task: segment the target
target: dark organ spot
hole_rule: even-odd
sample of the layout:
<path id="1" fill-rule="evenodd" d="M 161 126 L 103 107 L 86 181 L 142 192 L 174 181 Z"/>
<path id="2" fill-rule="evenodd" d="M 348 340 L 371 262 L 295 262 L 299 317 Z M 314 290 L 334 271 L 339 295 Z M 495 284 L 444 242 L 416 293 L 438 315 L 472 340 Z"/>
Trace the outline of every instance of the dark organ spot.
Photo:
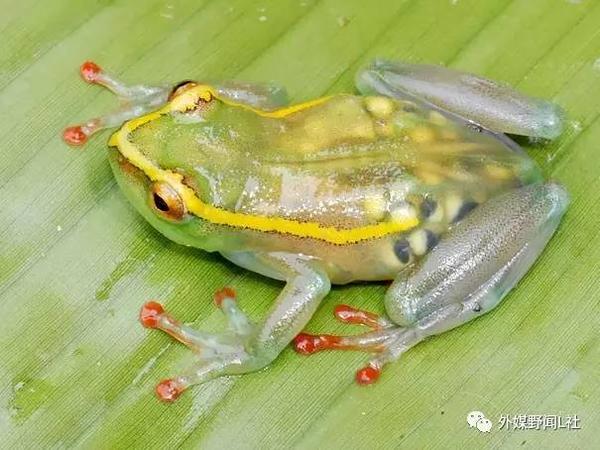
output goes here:
<path id="1" fill-rule="evenodd" d="M 394 245 L 394 252 L 397 257 L 402 263 L 407 264 L 410 260 L 410 243 L 405 239 L 397 241 Z"/>
<path id="2" fill-rule="evenodd" d="M 430 230 L 425 230 L 427 238 L 427 250 L 428 252 L 434 248 L 439 242 L 439 238 L 435 233 Z"/>
<path id="3" fill-rule="evenodd" d="M 420 206 L 420 211 L 423 218 L 426 219 L 430 217 L 436 210 L 437 206 L 438 206 L 436 201 L 430 198 L 425 198 L 422 202 Z"/>
<path id="4" fill-rule="evenodd" d="M 473 311 L 476 312 L 480 312 L 482 308 L 481 307 L 478 303 L 476 303 L 473 308 Z"/>
<path id="5" fill-rule="evenodd" d="M 472 201 L 465 201 L 461 206 L 453 220 L 453 222 L 457 222 L 461 220 L 467 216 L 472 210 L 476 208 L 478 204 L 476 202 Z"/>

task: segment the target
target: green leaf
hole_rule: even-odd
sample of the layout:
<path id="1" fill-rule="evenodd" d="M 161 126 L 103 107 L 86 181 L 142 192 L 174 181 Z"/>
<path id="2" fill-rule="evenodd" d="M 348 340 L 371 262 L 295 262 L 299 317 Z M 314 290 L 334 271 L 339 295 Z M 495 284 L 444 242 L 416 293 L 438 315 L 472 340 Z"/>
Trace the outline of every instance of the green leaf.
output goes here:
<path id="1" fill-rule="evenodd" d="M 392 0 L 372 2 L 357 0 L 193 0 L 149 1 L 1 0 L 0 81 L 1 190 L 0 239 L 0 447 L 184 448 L 340 448 L 497 446 L 574 447 L 594 446 L 600 436 L 600 337 L 600 186 L 598 146 L 600 141 L 600 3 L 590 0 Z M 152 391 L 156 382 L 187 365 L 192 355 L 165 335 L 143 329 L 136 320 L 139 307 L 148 298 L 160 298 L 176 316 L 205 329 L 219 329 L 224 323 L 211 301 L 212 292 L 226 284 L 237 288 L 242 306 L 255 318 L 261 317 L 282 285 L 235 267 L 216 256 L 177 246 L 156 233 L 131 209 L 117 189 L 106 160 L 105 132 L 81 151 L 67 148 L 59 139 L 62 127 L 113 107 L 111 96 L 78 80 L 77 68 L 84 59 L 93 59 L 128 80 L 150 83 L 195 78 L 276 81 L 287 86 L 294 102 L 333 92 L 352 91 L 355 70 L 376 56 L 448 65 L 509 83 L 530 94 L 557 101 L 571 117 L 566 134 L 548 146 L 523 144 L 548 174 L 566 184 L 573 202 L 558 232 L 534 268 L 498 308 L 482 318 L 417 346 L 387 369 L 378 384 L 365 389 L 353 384 L 353 373 L 366 359 L 359 353 L 323 353 L 306 359 L 287 349 L 269 369 L 238 378 L 221 379 L 191 390 L 170 406 L 157 402 Z M 339 301 L 383 313 L 383 285 L 336 287 L 309 325 L 309 330 L 344 331 L 330 316 Z M 511 431 L 497 429 L 501 414 L 578 414 L 581 430 Z M 485 435 L 467 427 L 466 413 L 481 409 L 494 423 L 493 431 Z"/>

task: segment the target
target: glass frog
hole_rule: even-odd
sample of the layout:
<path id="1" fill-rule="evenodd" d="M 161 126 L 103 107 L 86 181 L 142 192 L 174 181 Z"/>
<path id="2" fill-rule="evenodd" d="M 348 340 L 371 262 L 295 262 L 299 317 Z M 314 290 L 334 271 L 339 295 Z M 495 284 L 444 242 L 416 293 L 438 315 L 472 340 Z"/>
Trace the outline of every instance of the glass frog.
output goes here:
<path id="1" fill-rule="evenodd" d="M 560 183 L 544 180 L 539 168 L 506 133 L 552 140 L 562 133 L 563 115 L 559 106 L 520 94 L 506 85 L 443 67 L 377 60 L 357 74 L 358 95 L 340 94 L 288 106 L 284 89 L 275 86 L 234 82 L 211 83 L 187 81 L 172 86 L 126 85 L 90 61 L 80 67 L 84 80 L 105 86 L 119 97 L 122 107 L 114 113 L 65 129 L 63 137 L 69 144 L 83 144 L 91 134 L 103 128 L 121 126 L 108 140 L 110 164 L 121 190 L 142 216 L 166 237 L 178 243 L 221 254 L 233 264 L 286 283 L 263 320 L 254 323 L 243 312 L 231 287 L 216 292 L 214 300 L 228 320 L 229 328 L 220 334 L 198 331 L 177 321 L 156 302 L 145 303 L 139 317 L 145 327 L 162 329 L 198 354 L 197 362 L 187 373 L 159 382 L 156 391 L 161 400 L 172 401 L 190 386 L 221 376 L 243 374 L 268 366 L 290 342 L 299 353 L 309 354 L 326 349 L 352 349 L 371 353 L 370 361 L 355 374 L 357 383 L 370 384 L 379 378 L 383 367 L 426 338 L 459 326 L 493 309 L 526 273 L 554 233 L 568 205 L 568 195 Z M 369 332 L 344 336 L 306 334 L 301 332 L 335 283 L 391 280 L 384 298 L 385 317 L 343 305 L 337 307 L 334 315 L 342 322 L 365 325 Z"/>

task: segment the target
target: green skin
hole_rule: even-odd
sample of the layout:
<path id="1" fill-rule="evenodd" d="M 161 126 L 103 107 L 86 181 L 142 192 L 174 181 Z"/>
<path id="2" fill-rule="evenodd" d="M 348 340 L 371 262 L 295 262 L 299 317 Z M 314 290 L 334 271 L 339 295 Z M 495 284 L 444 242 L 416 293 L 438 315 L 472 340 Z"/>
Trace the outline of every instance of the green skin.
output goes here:
<path id="1" fill-rule="evenodd" d="M 455 72 L 430 66 L 377 63 L 359 75 L 358 86 L 365 96 L 337 95 L 317 104 L 279 118 L 264 117 L 253 110 L 222 100 L 234 90 L 237 101 L 267 111 L 281 102 L 259 85 L 220 89 L 222 96 L 185 113 L 169 113 L 142 125 L 129 135 L 129 141 L 159 168 L 179 173 L 203 202 L 236 213 L 290 219 L 345 230 L 411 217 L 419 220 L 417 228 L 339 245 L 314 238 L 275 232 L 265 232 L 214 223 L 191 214 L 168 219 L 153 195 L 154 183 L 115 148 L 109 150 L 110 163 L 121 190 L 143 217 L 166 237 L 178 243 L 220 253 L 236 265 L 287 282 L 264 321 L 252 325 L 229 294 L 221 305 L 232 326 L 226 333 L 208 335 L 177 324 L 167 314 L 159 314 L 156 325 L 193 348 L 203 348 L 198 364 L 185 374 L 163 382 L 159 394 L 168 401 L 188 387 L 219 376 L 244 373 L 266 366 L 300 333 L 332 285 L 361 280 L 394 280 L 384 299 L 388 318 L 378 318 L 375 330 L 360 336 L 339 337 L 330 346 L 326 336 L 307 336 L 295 342 L 300 351 L 309 352 L 332 347 L 359 349 L 377 354 L 358 375 L 358 381 L 371 382 L 382 366 L 425 338 L 457 326 L 492 309 L 528 270 L 553 234 L 569 202 L 565 190 L 555 182 L 546 183 L 534 163 L 501 133 L 507 132 L 551 138 L 560 133 L 560 112 L 552 104 L 527 97 L 494 82 L 467 83 Z M 479 124 L 475 130 L 467 121 Z"/>

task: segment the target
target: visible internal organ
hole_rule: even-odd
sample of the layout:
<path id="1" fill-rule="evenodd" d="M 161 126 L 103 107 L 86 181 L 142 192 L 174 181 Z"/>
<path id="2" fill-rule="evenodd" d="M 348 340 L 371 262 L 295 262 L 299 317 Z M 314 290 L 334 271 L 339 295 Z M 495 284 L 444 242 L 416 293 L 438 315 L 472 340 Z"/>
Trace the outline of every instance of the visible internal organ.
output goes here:
<path id="1" fill-rule="evenodd" d="M 530 176 L 536 169 L 533 163 L 500 143 L 496 139 L 453 122 L 437 111 L 424 109 L 409 101 L 397 101 L 386 97 L 370 96 L 364 98 L 365 109 L 371 114 L 376 132 L 382 138 L 387 138 L 390 146 L 398 148 L 399 152 L 391 157 L 401 162 L 403 167 L 424 185 L 433 186 L 447 182 L 479 183 L 483 180 L 492 186 L 496 184 L 505 185 Z"/>
<path id="2" fill-rule="evenodd" d="M 422 216 L 427 222 L 439 224 L 440 230 L 461 219 L 472 209 L 498 193 L 519 185 L 536 176 L 537 169 L 523 157 L 490 137 L 455 124 L 438 112 L 420 108 L 413 104 L 376 96 L 363 98 L 346 96 L 339 100 L 331 100 L 306 112 L 298 113 L 285 125 L 284 136 L 270 144 L 282 146 L 263 159 L 257 158 L 235 205 L 236 212 L 287 218 L 302 221 L 309 221 L 345 229 L 391 221 L 399 221 Z M 341 108 L 346 114 L 350 131 L 343 135 L 328 114 Z M 368 128 L 365 120 L 374 131 L 373 136 L 363 131 Z M 311 141 L 310 149 L 300 150 L 306 141 Z M 290 139 L 299 130 L 305 133 Z M 319 133 L 323 129 L 329 129 L 329 134 Z"/>
<path id="3" fill-rule="evenodd" d="M 249 177 L 235 205 L 236 212 L 286 218 L 301 221 L 316 222 L 324 226 L 331 226 L 342 229 L 348 229 L 377 223 L 384 219 L 384 214 L 373 216 L 367 212 L 369 198 L 379 203 L 373 207 L 383 212 L 387 211 L 392 197 L 398 198 L 415 187 L 411 182 L 394 181 L 402 178 L 402 168 L 395 164 L 388 164 L 384 166 L 359 168 L 352 167 L 352 174 L 342 174 L 333 172 L 315 174 L 300 167 L 273 167 L 269 172 L 269 176 L 259 178 L 255 176 Z M 403 218 L 397 217 L 398 220 L 415 218 L 414 214 Z M 397 190 L 394 195 L 390 195 L 391 190 Z"/>

